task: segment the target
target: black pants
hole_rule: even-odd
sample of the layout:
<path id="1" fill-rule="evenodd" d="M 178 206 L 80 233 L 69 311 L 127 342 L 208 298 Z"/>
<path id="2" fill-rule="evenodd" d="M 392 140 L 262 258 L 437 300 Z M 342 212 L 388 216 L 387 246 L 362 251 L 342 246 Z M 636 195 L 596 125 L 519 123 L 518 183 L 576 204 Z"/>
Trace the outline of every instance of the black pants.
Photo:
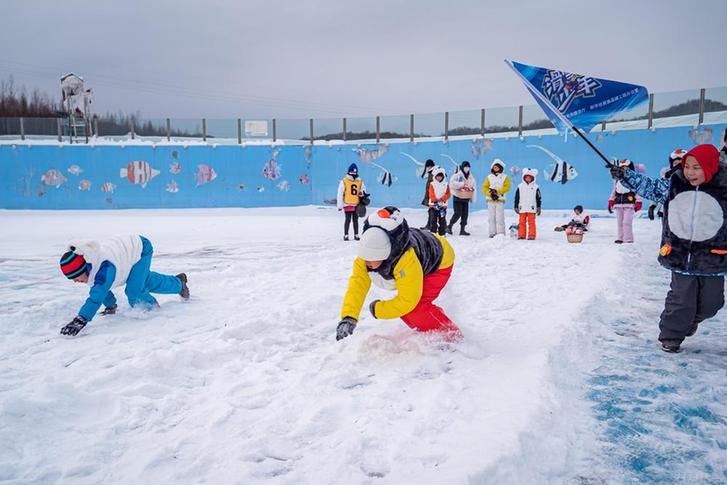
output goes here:
<path id="1" fill-rule="evenodd" d="M 356 211 L 349 212 L 345 212 L 344 235 L 348 235 L 351 221 L 353 221 L 354 233 L 356 235 L 358 235 L 359 231 L 358 217 Z"/>
<path id="2" fill-rule="evenodd" d="M 452 227 L 460 219 L 461 230 L 464 230 L 468 222 L 469 202 L 468 200 L 454 197 L 453 204 L 454 215 L 450 221 L 449 226 Z"/>
<path id="3" fill-rule="evenodd" d="M 682 341 L 690 330 L 697 324 L 716 315 L 719 310 L 724 306 L 724 276 L 693 276 L 672 272 L 671 287 L 667 295 L 664 309 L 661 315 L 659 340 L 675 340 Z"/>
<path id="4" fill-rule="evenodd" d="M 440 235 L 446 235 L 446 211 L 441 211 L 438 209 L 430 208 L 428 213 L 429 217 L 428 226 L 429 230 L 433 233 L 437 233 Z"/>

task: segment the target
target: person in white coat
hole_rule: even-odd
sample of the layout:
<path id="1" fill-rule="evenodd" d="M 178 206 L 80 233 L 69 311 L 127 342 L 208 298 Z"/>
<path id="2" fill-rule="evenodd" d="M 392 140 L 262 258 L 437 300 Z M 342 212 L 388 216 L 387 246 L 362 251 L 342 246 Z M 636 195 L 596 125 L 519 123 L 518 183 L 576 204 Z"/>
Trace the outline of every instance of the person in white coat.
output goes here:
<path id="1" fill-rule="evenodd" d="M 538 173 L 537 169 L 526 168 L 523 171 L 522 181 L 517 188 L 515 195 L 514 208 L 516 213 L 519 214 L 518 233 L 518 239 L 525 239 L 534 240 L 536 237 L 536 225 L 535 218 L 541 214 L 541 193 L 538 186 L 535 182 Z"/>
<path id="2" fill-rule="evenodd" d="M 474 177 L 471 173 L 471 169 L 470 162 L 465 160 L 460 164 L 460 170 L 453 174 L 450 180 L 450 188 L 453 195 L 453 204 L 454 214 L 447 227 L 447 233 L 452 235 L 452 227 L 458 221 L 460 221 L 460 235 L 468 236 L 471 234 L 465 230 L 468 221 L 469 203 L 476 203 L 476 182 Z"/>
<path id="3" fill-rule="evenodd" d="M 505 235 L 505 220 L 504 216 L 505 194 L 511 189 L 511 183 L 509 177 L 504 173 L 505 163 L 499 159 L 495 159 L 491 165 L 491 172 L 486 178 L 483 184 L 482 190 L 486 197 L 488 209 L 489 231 L 489 237 L 492 238 L 499 234 Z"/>
<path id="4" fill-rule="evenodd" d="M 61 329 L 61 334 L 74 336 L 79 333 L 96 314 L 102 304 L 105 308 L 101 315 L 110 315 L 115 313 L 117 308 L 116 298 L 111 289 L 125 285 L 125 293 L 131 306 L 142 305 L 152 307 L 158 306 L 158 301 L 149 293 L 168 294 L 178 294 L 185 300 L 189 298 L 186 274 L 182 273 L 175 276 L 165 275 L 150 271 L 153 248 L 150 241 L 145 237 L 137 235 L 120 235 L 101 241 L 84 240 L 71 243 L 61 258 L 60 263 L 61 270 L 65 276 L 75 282 L 88 284 L 91 288 L 88 297 L 75 318 Z"/>

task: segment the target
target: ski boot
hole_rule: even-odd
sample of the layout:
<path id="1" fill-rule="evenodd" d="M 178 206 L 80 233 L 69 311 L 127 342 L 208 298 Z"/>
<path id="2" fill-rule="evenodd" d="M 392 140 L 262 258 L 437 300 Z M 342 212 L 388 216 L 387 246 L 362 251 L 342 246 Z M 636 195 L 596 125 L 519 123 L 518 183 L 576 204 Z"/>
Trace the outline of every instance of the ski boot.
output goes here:
<path id="1" fill-rule="evenodd" d="M 470 236 L 471 234 L 466 231 L 464 227 L 461 227 L 460 230 L 459 235 L 464 236 Z"/>
<path id="2" fill-rule="evenodd" d="M 616 244 L 623 244 L 624 241 L 622 240 L 618 239 L 613 242 Z"/>
<path id="3" fill-rule="evenodd" d="M 450 235 L 452 235 L 453 234 L 452 230 L 452 226 L 451 225 L 447 225 L 446 229 L 446 233 Z"/>
<path id="4" fill-rule="evenodd" d="M 357 241 L 361 240 L 360 239 L 360 238 L 358 234 L 355 234 L 354 236 L 354 240 Z"/>
<path id="5" fill-rule="evenodd" d="M 343 240 L 345 241 L 349 241 L 349 237 L 348 235 L 344 235 Z"/>

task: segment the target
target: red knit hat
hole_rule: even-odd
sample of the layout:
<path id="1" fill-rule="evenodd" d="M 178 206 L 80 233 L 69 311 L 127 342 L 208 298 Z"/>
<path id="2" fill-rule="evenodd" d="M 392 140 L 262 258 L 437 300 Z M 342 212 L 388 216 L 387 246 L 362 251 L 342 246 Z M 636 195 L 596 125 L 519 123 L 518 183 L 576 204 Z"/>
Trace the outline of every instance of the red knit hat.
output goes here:
<path id="1" fill-rule="evenodd" d="M 691 156 L 695 158 L 698 162 L 705 174 L 705 183 L 708 183 L 714 176 L 718 170 L 720 161 L 719 152 L 713 144 L 703 144 L 695 147 L 688 151 L 683 157 L 681 162 L 683 170 L 687 157 Z"/>

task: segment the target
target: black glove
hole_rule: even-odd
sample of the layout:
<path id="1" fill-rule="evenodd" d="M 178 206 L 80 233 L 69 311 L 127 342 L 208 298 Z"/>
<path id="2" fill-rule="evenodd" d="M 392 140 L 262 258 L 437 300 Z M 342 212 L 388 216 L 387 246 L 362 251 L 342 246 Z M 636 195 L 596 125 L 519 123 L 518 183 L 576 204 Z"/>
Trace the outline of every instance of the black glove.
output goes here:
<path id="1" fill-rule="evenodd" d="M 651 204 L 648 209 L 648 218 L 653 221 L 655 218 L 655 214 L 656 204 Z"/>
<path id="2" fill-rule="evenodd" d="M 115 303 L 114 305 L 107 307 L 99 314 L 104 315 L 113 315 L 115 314 L 118 307 L 117 303 L 116 305 Z"/>
<path id="3" fill-rule="evenodd" d="M 490 189 L 490 197 L 492 201 L 495 201 L 499 200 L 499 195 L 496 189 Z"/>
<path id="4" fill-rule="evenodd" d="M 539 216 L 541 215 L 542 211 L 542 210 L 539 206 L 536 210 L 536 215 Z"/>
<path id="5" fill-rule="evenodd" d="M 60 333 L 63 335 L 75 336 L 86 326 L 88 321 L 83 316 L 77 316 L 69 323 L 62 328 Z"/>
<path id="6" fill-rule="evenodd" d="M 615 164 L 610 166 L 610 173 L 612 177 L 613 178 L 617 180 L 621 180 L 625 178 L 627 170 L 627 168 L 626 167 L 622 167 Z"/>
<path id="7" fill-rule="evenodd" d="M 375 313 L 375 308 L 376 304 L 381 300 L 375 300 L 370 303 L 369 308 L 370 312 L 374 318 L 378 318 L 377 317 Z"/>
<path id="8" fill-rule="evenodd" d="M 356 326 L 357 320 L 351 317 L 344 317 L 340 322 L 337 327 L 336 341 L 340 340 L 352 334 Z"/>

